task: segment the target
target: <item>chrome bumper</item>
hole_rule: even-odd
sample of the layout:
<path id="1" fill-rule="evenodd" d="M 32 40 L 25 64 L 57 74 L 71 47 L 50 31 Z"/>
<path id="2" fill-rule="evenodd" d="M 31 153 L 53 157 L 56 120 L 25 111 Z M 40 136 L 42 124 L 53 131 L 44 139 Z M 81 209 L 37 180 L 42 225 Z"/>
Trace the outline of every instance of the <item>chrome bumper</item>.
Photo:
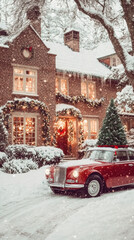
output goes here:
<path id="1" fill-rule="evenodd" d="M 67 189 L 65 188 L 73 189 L 77 189 L 84 188 L 84 184 L 67 184 L 53 183 L 49 183 L 50 188 L 51 187 L 63 188 Z"/>

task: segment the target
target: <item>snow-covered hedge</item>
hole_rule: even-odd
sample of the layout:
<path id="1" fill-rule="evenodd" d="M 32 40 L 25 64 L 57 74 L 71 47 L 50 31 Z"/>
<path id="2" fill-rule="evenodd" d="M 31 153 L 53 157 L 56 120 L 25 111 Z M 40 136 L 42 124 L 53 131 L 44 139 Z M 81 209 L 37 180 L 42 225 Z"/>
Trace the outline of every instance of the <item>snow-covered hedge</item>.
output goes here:
<path id="1" fill-rule="evenodd" d="M 62 158 L 63 158 L 64 154 L 62 150 L 58 148 L 50 146 L 42 146 L 40 147 L 36 147 L 34 148 L 36 152 L 35 160 L 38 164 L 40 166 L 41 164 L 41 166 L 46 164 L 59 163 Z"/>
<path id="2" fill-rule="evenodd" d="M 6 149 L 5 153 L 0 153 L 0 163 L 2 168 L 3 166 L 3 171 L 7 172 L 8 173 L 23 173 L 28 171 L 32 169 L 37 169 L 37 168 L 47 164 L 55 164 L 60 162 L 64 155 L 62 150 L 58 148 L 50 146 L 33 147 L 25 145 L 9 145 Z"/>
<path id="3" fill-rule="evenodd" d="M 18 159 L 13 159 L 10 161 L 8 161 L 3 164 L 3 170 L 4 172 L 13 174 L 20 173 L 25 173 L 29 171 L 29 170 L 33 170 L 38 168 L 38 166 L 35 162 L 34 163 L 32 159 L 24 159 L 26 160 Z"/>
<path id="4" fill-rule="evenodd" d="M 95 147 L 97 142 L 97 139 L 87 139 L 87 141 L 86 139 L 82 145 L 81 144 L 81 148 L 78 152 L 79 154 L 79 158 L 83 157 L 84 153 L 86 152 L 89 147 Z"/>
<path id="5" fill-rule="evenodd" d="M 97 139 L 88 139 L 86 140 L 85 140 L 81 147 L 83 148 L 81 149 L 85 149 L 87 147 L 94 147 L 96 145 L 97 141 Z"/>
<path id="6" fill-rule="evenodd" d="M 12 159 L 16 159 L 35 158 L 33 157 L 37 154 L 36 153 L 34 149 L 34 147 L 31 147 L 27 145 L 22 144 L 20 145 L 15 144 L 17 145 L 10 145 L 6 148 L 5 152 L 10 160 Z"/>
<path id="7" fill-rule="evenodd" d="M 0 167 L 2 167 L 3 163 L 7 161 L 8 160 L 7 156 L 4 152 L 0 152 Z"/>
<path id="8" fill-rule="evenodd" d="M 38 164 L 39 167 L 43 166 L 41 165 L 56 163 L 60 162 L 64 155 L 62 150 L 58 148 L 50 146 L 32 147 L 25 145 L 9 145 L 6 149 L 6 151 L 5 151 L 7 155 L 10 160 L 15 159 L 31 159 Z"/>

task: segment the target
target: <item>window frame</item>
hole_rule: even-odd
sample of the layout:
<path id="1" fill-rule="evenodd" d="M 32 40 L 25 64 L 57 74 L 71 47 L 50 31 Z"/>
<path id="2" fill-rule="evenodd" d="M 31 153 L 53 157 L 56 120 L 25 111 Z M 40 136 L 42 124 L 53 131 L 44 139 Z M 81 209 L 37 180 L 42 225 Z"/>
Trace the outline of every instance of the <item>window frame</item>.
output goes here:
<path id="1" fill-rule="evenodd" d="M 17 112 L 13 112 L 12 115 L 12 144 L 16 145 L 15 144 L 13 138 L 13 132 L 14 132 L 13 128 L 14 118 L 17 117 L 22 117 L 24 122 L 23 137 L 23 144 L 28 144 L 27 145 L 29 144 L 26 143 L 26 130 L 25 132 L 26 127 L 25 122 L 26 124 L 26 118 L 34 118 L 35 120 L 35 146 L 37 146 L 37 119 L 38 113 L 27 113 Z M 31 145 L 29 145 L 29 146 L 33 146 Z"/>
<path id="2" fill-rule="evenodd" d="M 68 94 L 69 96 L 69 82 L 68 78 L 63 76 L 64 77 L 57 77 L 56 75 L 55 82 L 55 93 L 59 93 L 58 92 L 67 96 Z M 64 94 L 61 90 L 61 81 L 64 80 L 65 80 L 67 84 L 67 90 L 66 88 L 67 92 L 66 90 L 67 94 Z M 56 80 L 58 83 L 58 90 L 56 90 Z"/>
<path id="3" fill-rule="evenodd" d="M 86 120 L 87 120 L 88 133 L 87 138 L 85 138 L 85 134 L 84 133 L 84 138 L 87 139 L 97 139 L 99 132 L 99 118 L 97 117 L 89 117 L 83 116 L 83 121 Z M 97 134 L 91 134 L 91 121 L 94 120 L 95 120 L 97 124 Z M 96 136 L 96 138 L 91 138 L 94 136 Z"/>
<path id="4" fill-rule="evenodd" d="M 96 97 L 96 82 L 91 80 L 89 80 L 85 78 L 86 79 L 81 79 L 81 95 L 84 96 L 89 99 L 94 100 Z M 89 84 L 93 84 L 94 86 L 94 98 L 91 98 L 89 94 Z M 86 87 L 86 97 L 83 93 L 82 95 L 82 83 L 85 83 Z"/>
<path id="5" fill-rule="evenodd" d="M 24 66 L 17 65 L 13 66 L 13 94 L 25 95 L 36 96 L 37 96 L 37 79 L 38 75 L 37 72 L 37 68 L 33 67 L 25 66 Z M 30 71 L 35 72 L 35 75 L 31 75 L 31 77 L 29 74 L 29 77 L 33 78 L 34 80 L 35 78 L 35 92 L 27 92 L 26 89 L 26 78 L 28 78 L 28 75 L 27 76 L 26 71 Z M 23 91 L 15 90 L 15 76 L 22 76 L 23 80 L 23 86 L 24 90 Z M 23 74 L 22 75 L 17 73 L 15 73 L 15 69 L 22 70 L 23 70 Z"/>

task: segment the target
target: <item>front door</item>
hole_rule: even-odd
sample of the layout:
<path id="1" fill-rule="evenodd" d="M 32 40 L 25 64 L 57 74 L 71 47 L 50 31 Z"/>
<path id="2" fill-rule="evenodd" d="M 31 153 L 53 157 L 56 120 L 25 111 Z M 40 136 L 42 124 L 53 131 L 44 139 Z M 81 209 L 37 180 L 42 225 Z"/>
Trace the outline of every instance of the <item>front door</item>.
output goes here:
<path id="1" fill-rule="evenodd" d="M 57 147 L 63 150 L 64 154 L 66 155 L 68 154 L 67 139 L 68 134 L 67 129 L 67 120 L 65 119 L 60 119 L 57 124 L 57 140 L 56 138 L 57 142 Z"/>
<path id="2" fill-rule="evenodd" d="M 76 142 L 76 119 L 70 118 L 60 118 L 57 123 L 56 126 L 56 133 L 57 147 L 62 149 L 65 155 L 73 155 L 75 154 Z"/>

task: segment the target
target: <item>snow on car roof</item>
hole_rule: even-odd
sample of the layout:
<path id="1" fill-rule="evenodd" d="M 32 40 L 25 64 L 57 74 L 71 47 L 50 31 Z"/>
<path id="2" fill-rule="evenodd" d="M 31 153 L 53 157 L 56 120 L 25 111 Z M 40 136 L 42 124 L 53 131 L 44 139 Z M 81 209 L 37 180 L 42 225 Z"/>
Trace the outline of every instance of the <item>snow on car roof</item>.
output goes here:
<path id="1" fill-rule="evenodd" d="M 120 148 L 108 147 L 87 147 L 87 149 L 86 151 L 90 150 L 88 151 L 93 150 L 103 150 L 107 151 L 105 150 L 113 151 L 117 151 L 130 150 L 134 151 L 134 149 L 133 148 L 125 147 L 120 147 L 122 148 L 118 147 Z"/>

